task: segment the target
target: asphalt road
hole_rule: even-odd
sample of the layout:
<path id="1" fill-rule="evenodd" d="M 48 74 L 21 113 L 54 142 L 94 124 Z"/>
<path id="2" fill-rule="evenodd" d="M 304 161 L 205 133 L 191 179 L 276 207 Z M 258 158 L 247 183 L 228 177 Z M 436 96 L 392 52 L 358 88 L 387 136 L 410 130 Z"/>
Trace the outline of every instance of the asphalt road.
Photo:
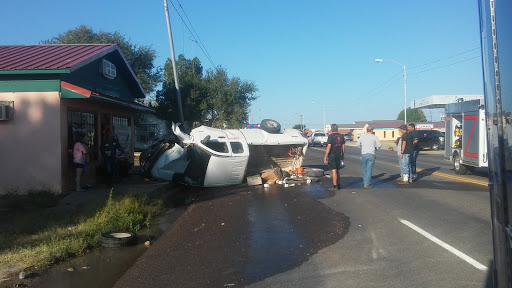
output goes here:
<path id="1" fill-rule="evenodd" d="M 362 189 L 361 168 L 359 150 L 354 147 L 347 147 L 344 167 L 341 171 L 342 190 L 334 192 L 326 191 L 331 185 L 331 178 L 323 177 L 320 182 L 285 188 L 278 184 L 266 189 L 261 186 L 241 186 L 225 188 L 192 190 L 197 199 L 184 214 L 127 272 L 114 287 L 363 287 L 485 287 L 488 280 L 488 270 L 492 256 L 489 202 L 486 174 L 478 170 L 476 175 L 456 176 L 440 152 L 424 152 L 418 157 L 419 180 L 409 185 L 400 185 L 396 182 L 399 172 L 396 152 L 378 150 L 372 189 Z M 308 149 L 304 166 L 326 168 L 323 162 L 324 148 Z"/>

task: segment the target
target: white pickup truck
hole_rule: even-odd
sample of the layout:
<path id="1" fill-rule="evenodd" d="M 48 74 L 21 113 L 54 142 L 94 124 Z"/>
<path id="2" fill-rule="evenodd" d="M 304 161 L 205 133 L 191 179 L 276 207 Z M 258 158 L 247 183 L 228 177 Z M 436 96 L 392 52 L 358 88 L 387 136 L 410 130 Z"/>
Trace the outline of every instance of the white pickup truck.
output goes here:
<path id="1" fill-rule="evenodd" d="M 310 135 L 309 144 L 312 147 L 319 145 L 320 146 L 326 146 L 327 144 L 328 136 L 326 133 L 322 132 L 315 132 Z"/>

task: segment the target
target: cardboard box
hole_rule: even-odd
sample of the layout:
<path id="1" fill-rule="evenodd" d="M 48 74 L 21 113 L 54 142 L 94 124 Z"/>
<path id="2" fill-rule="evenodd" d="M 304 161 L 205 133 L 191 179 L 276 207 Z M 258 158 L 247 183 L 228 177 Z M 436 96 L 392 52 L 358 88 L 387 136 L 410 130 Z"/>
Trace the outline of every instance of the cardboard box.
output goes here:
<path id="1" fill-rule="evenodd" d="M 269 169 L 262 171 L 262 173 L 261 178 L 265 180 L 265 183 L 272 184 L 273 184 L 278 180 L 282 180 L 283 176 L 282 170 L 279 168 L 275 168 L 273 169 Z"/>

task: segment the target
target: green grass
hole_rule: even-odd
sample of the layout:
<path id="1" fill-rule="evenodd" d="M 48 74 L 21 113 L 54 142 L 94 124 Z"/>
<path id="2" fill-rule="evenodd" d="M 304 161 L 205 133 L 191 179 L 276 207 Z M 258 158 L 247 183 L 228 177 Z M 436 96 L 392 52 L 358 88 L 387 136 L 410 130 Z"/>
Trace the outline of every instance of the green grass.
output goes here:
<path id="1" fill-rule="evenodd" d="M 112 190 L 110 196 L 105 203 L 86 208 L 72 216 L 65 212 L 46 215 L 42 209 L 36 209 L 18 217 L 0 234 L 0 267 L 19 267 L 24 268 L 33 266 L 44 267 L 70 258 L 75 256 L 84 254 L 89 250 L 98 246 L 98 240 L 101 233 L 116 230 L 126 230 L 136 232 L 145 227 L 149 226 L 152 217 L 163 212 L 165 203 L 161 200 L 140 195 L 113 195 Z"/>

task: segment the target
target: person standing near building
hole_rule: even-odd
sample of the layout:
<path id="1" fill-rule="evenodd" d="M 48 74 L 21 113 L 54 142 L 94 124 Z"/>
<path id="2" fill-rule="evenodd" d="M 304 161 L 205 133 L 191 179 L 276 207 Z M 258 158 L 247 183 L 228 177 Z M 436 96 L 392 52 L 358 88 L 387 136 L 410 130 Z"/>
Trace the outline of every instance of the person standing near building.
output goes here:
<path id="1" fill-rule="evenodd" d="M 106 137 L 100 148 L 103 156 L 105 168 L 105 181 L 108 187 L 112 187 L 112 180 L 116 163 L 117 153 L 124 153 L 124 149 L 120 146 L 118 140 L 113 137 L 112 133 L 108 132 L 106 133 Z"/>
<path id="2" fill-rule="evenodd" d="M 364 188 L 372 188 L 371 183 L 372 172 L 376 157 L 375 154 L 375 150 L 380 149 L 381 144 L 378 138 L 373 133 L 373 128 L 369 126 L 367 128 L 367 133 L 360 136 L 358 140 L 356 145 L 361 148 L 362 162 L 362 166 L 363 180 Z"/>
<path id="3" fill-rule="evenodd" d="M 341 164 L 345 150 L 345 141 L 343 136 L 338 131 L 338 126 L 335 124 L 331 124 L 331 131 L 328 137 L 327 142 L 326 152 L 324 158 L 324 163 L 328 164 L 328 167 L 332 172 L 333 188 L 332 186 L 331 190 L 341 190 L 340 182 L 340 178 L 339 171 L 341 168 Z"/>
<path id="4" fill-rule="evenodd" d="M 86 158 L 87 150 L 83 143 L 85 142 L 85 135 L 83 134 L 79 134 L 76 143 L 74 144 L 73 151 L 73 165 L 75 169 L 76 174 L 75 177 L 75 191 L 79 192 L 83 192 L 84 190 L 82 189 L 81 182 L 81 176 L 83 172 Z"/>
<path id="5" fill-rule="evenodd" d="M 411 122 L 408 126 L 408 131 L 411 135 L 412 137 L 413 150 L 410 157 L 411 172 L 411 176 L 412 178 L 410 182 L 414 181 L 417 177 L 416 166 L 416 161 L 418 156 L 420 152 L 419 141 L 419 133 L 415 128 L 415 124 Z"/>
<path id="6" fill-rule="evenodd" d="M 413 144 L 412 135 L 408 131 L 407 125 L 404 124 L 399 127 L 403 132 L 402 138 L 402 142 L 400 158 L 402 159 L 402 164 L 403 166 L 402 171 L 403 175 L 401 181 L 398 183 L 403 184 L 408 184 L 412 182 L 412 177 L 409 176 L 412 175 L 411 170 L 410 160 L 413 149 Z"/>

